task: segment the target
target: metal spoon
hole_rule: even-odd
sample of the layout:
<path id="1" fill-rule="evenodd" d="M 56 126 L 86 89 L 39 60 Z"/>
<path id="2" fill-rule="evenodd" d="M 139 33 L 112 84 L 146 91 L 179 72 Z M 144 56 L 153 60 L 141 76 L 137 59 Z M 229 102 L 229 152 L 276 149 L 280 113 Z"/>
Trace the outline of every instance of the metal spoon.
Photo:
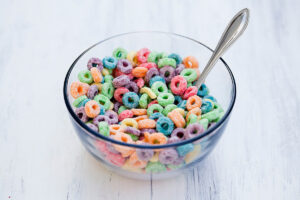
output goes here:
<path id="1" fill-rule="evenodd" d="M 243 33 L 246 28 L 248 24 L 249 16 L 249 9 L 245 8 L 237 13 L 232 19 L 226 28 L 221 37 L 210 59 L 207 64 L 196 83 L 195 86 L 199 89 L 201 85 L 205 80 L 205 79 L 217 61 L 225 52 L 239 37 Z"/>

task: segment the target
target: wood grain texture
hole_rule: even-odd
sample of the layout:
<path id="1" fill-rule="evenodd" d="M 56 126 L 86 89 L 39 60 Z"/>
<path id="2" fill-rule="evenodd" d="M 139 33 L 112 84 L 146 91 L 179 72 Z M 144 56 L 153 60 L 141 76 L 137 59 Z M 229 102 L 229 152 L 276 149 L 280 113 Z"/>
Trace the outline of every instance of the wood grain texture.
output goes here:
<path id="1" fill-rule="evenodd" d="M 279 1 L 281 0 L 249 1 L 242 0 L 208 1 L 141 1 L 137 0 L 121 1 L 88 0 L 44 1 L 27 0 L 23 1 L 16 1 L 3 0 L 0 9 L 0 190 L 0 199 L 66 199 L 70 200 L 91 199 L 188 199 L 238 200 L 243 199 L 300 199 L 300 133 L 300 80 L 299 54 L 300 34 L 300 2 L 296 0 Z M 224 28 L 233 15 L 245 6 L 251 9 L 250 23 L 244 35 L 224 56 L 235 75 L 237 84 L 237 101 L 226 131 L 216 148 L 203 164 L 188 173 L 172 179 L 161 181 L 140 181 L 130 180 L 111 173 L 105 169 L 86 152 L 75 135 L 63 102 L 62 91 L 63 79 L 68 68 L 75 58 L 90 45 L 111 35 L 136 30 L 157 30 L 174 32 L 194 38 L 214 47 Z"/>

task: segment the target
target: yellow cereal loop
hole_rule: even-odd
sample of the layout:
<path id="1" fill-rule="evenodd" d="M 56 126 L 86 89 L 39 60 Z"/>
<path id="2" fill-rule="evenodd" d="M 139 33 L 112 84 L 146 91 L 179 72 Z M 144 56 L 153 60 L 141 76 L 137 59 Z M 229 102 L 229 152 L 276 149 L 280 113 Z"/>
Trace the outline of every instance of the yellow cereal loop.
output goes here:
<path id="1" fill-rule="evenodd" d="M 151 89 L 147 87 L 144 87 L 140 89 L 140 93 L 144 93 L 148 94 L 148 96 L 152 99 L 158 98 L 157 97 L 157 96 Z"/>
<path id="2" fill-rule="evenodd" d="M 155 162 L 159 161 L 159 152 L 156 152 L 150 160 L 151 162 Z"/>
<path id="3" fill-rule="evenodd" d="M 124 119 L 121 123 L 122 126 L 128 126 L 136 128 L 138 128 L 138 124 L 137 121 L 131 118 L 128 118 Z"/>
<path id="4" fill-rule="evenodd" d="M 127 56 L 127 61 L 128 59 L 131 63 L 133 67 L 137 66 L 138 63 L 137 58 L 137 52 L 136 51 L 132 51 L 128 53 Z"/>
<path id="5" fill-rule="evenodd" d="M 174 112 L 176 110 L 178 112 L 184 117 L 185 117 L 185 113 L 184 109 L 180 108 L 176 108 L 175 110 L 174 108 Z"/>
<path id="6" fill-rule="evenodd" d="M 186 163 L 187 164 L 193 161 L 200 155 L 201 151 L 201 145 L 199 144 L 195 145 L 194 146 L 194 150 L 188 153 L 184 159 Z"/>
<path id="7" fill-rule="evenodd" d="M 108 69 L 104 68 L 102 71 L 102 74 L 103 76 L 108 75 L 110 74 Z"/>
<path id="8" fill-rule="evenodd" d="M 107 110 L 113 110 L 114 106 L 113 102 L 112 104 L 111 102 L 110 108 Z"/>

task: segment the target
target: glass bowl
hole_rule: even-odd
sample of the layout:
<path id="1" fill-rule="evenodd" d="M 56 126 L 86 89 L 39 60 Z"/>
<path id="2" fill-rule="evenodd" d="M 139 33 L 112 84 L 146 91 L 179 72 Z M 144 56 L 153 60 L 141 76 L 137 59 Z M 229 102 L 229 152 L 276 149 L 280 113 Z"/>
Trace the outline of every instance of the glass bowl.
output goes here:
<path id="1" fill-rule="evenodd" d="M 199 61 L 200 71 L 202 71 L 206 63 L 209 59 L 212 53 L 212 49 L 198 41 L 178 34 L 161 32 L 148 31 L 146 32 L 134 32 L 117 35 L 104 40 L 97 43 L 86 50 L 73 62 L 67 73 L 65 78 L 63 92 L 65 103 L 75 130 L 85 148 L 98 160 L 109 169 L 119 174 L 130 178 L 147 180 L 151 178 L 154 179 L 160 179 L 175 176 L 198 165 L 214 148 L 225 129 L 235 102 L 236 94 L 236 86 L 234 77 L 229 67 L 222 58 L 219 60 L 214 68 L 210 73 L 205 82 L 210 91 L 210 94 L 214 96 L 224 109 L 225 113 L 221 120 L 209 128 L 202 134 L 194 138 L 177 143 L 151 146 L 123 143 L 104 136 L 92 130 L 76 116 L 72 105 L 73 99 L 70 94 L 70 86 L 72 82 L 77 81 L 77 76 L 78 72 L 86 68 L 88 60 L 93 57 L 103 58 L 106 56 L 110 56 L 115 48 L 122 47 L 129 51 L 133 50 L 135 51 L 145 47 L 161 52 L 178 53 L 182 58 L 191 55 L 196 57 Z M 179 165 L 164 165 L 158 162 L 158 156 L 160 151 L 167 149 L 185 148 L 191 146 L 193 150 L 184 156 Z M 137 150 L 140 152 L 155 153 L 148 163 L 143 161 L 129 162 L 129 158 L 125 158 L 116 152 L 111 147 L 117 146 L 133 152 Z"/>

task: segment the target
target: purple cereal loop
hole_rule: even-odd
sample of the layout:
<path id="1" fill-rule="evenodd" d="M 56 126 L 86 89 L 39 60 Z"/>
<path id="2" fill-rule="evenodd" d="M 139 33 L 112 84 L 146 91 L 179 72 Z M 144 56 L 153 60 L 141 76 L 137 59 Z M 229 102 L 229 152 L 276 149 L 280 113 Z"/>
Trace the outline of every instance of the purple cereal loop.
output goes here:
<path id="1" fill-rule="evenodd" d="M 129 82 L 128 84 L 123 87 L 127 88 L 130 92 L 138 93 L 139 92 L 139 88 L 135 82 Z"/>
<path id="2" fill-rule="evenodd" d="M 118 122 L 118 114 L 115 112 L 111 110 L 108 110 L 104 115 L 108 117 L 110 119 L 110 123 L 113 124 L 119 123 Z"/>
<path id="3" fill-rule="evenodd" d="M 212 122 L 208 124 L 208 128 L 209 128 L 213 127 L 216 123 L 217 122 Z"/>
<path id="4" fill-rule="evenodd" d="M 158 132 L 154 129 L 141 129 L 141 131 L 140 129 L 141 133 L 143 133 L 147 132 L 151 134 L 152 133 Z"/>
<path id="5" fill-rule="evenodd" d="M 115 88 L 123 87 L 124 86 L 129 84 L 130 82 L 130 80 L 128 76 L 126 75 L 121 75 L 119 76 L 115 78 L 114 78 L 112 82 Z"/>
<path id="6" fill-rule="evenodd" d="M 84 107 L 79 107 L 81 108 L 76 108 L 75 111 L 76 116 L 83 122 L 87 122 L 89 118 L 86 114 L 85 111 Z"/>
<path id="7" fill-rule="evenodd" d="M 131 72 L 133 67 L 132 66 L 132 65 L 128 60 L 124 59 L 120 59 L 119 61 L 118 59 L 117 67 L 120 71 L 126 74 L 132 73 Z"/>
<path id="8" fill-rule="evenodd" d="M 159 75 L 159 70 L 158 72 L 157 68 L 150 68 L 146 74 L 145 78 L 145 82 L 147 83 L 151 80 L 150 79 L 157 75 Z"/>
<path id="9" fill-rule="evenodd" d="M 162 76 L 165 80 L 167 83 L 171 82 L 171 80 L 175 75 L 175 69 L 173 67 L 169 66 L 164 66 L 166 67 L 161 68 L 159 72 L 160 72 L 160 76 Z"/>
<path id="10" fill-rule="evenodd" d="M 91 85 L 88 90 L 87 95 L 87 96 L 89 99 L 93 99 L 98 93 L 98 89 L 97 85 Z"/>
<path id="11" fill-rule="evenodd" d="M 178 157 L 178 158 L 174 160 L 172 164 L 175 165 L 179 165 L 183 163 L 184 161 L 184 156 L 182 157 Z"/>
<path id="12" fill-rule="evenodd" d="M 151 149 L 143 149 L 137 148 L 136 151 L 137 156 L 139 160 L 144 161 L 149 161 L 153 156 L 154 155 L 154 151 Z"/>
<path id="13" fill-rule="evenodd" d="M 93 119 L 93 124 L 97 126 L 98 126 L 99 123 L 103 121 L 107 122 L 110 126 L 111 122 L 109 118 L 107 116 L 103 115 L 99 115 Z"/>
<path id="14" fill-rule="evenodd" d="M 184 128 L 177 128 L 175 129 L 174 129 L 171 135 L 171 137 L 177 137 L 181 140 L 184 140 L 185 130 Z"/>
<path id="15" fill-rule="evenodd" d="M 98 127 L 92 123 L 87 123 L 86 125 L 93 130 L 97 132 L 98 132 Z"/>
<path id="16" fill-rule="evenodd" d="M 141 133 L 140 130 L 137 129 L 133 127 L 127 126 L 124 131 L 125 133 L 129 133 L 137 136 L 140 136 Z"/>
<path id="17" fill-rule="evenodd" d="M 184 68 L 185 70 L 185 66 L 182 64 L 178 64 L 175 70 L 175 76 L 180 75 L 180 74 L 183 70 Z"/>
<path id="18" fill-rule="evenodd" d="M 204 131 L 204 129 L 202 125 L 198 123 L 194 123 L 189 125 L 188 125 L 185 130 L 185 139 L 189 139 L 199 135 L 203 133 Z"/>
<path id="19" fill-rule="evenodd" d="M 87 66 L 88 70 L 89 70 L 93 67 L 97 67 L 100 71 L 100 73 L 103 69 L 103 65 L 102 61 L 98 58 L 92 58 L 90 59 L 89 60 Z"/>
<path id="20" fill-rule="evenodd" d="M 184 140 L 185 139 L 182 139 L 176 136 L 174 136 L 170 137 L 167 141 L 167 144 L 177 143 Z"/>
<path id="21" fill-rule="evenodd" d="M 123 105 L 119 102 L 115 102 L 114 105 L 114 111 L 117 113 L 120 107 L 121 106 Z"/>
<path id="22" fill-rule="evenodd" d="M 113 146 L 111 143 L 107 142 L 106 145 L 107 150 L 112 153 L 116 154 L 120 154 Z"/>
<path id="23" fill-rule="evenodd" d="M 165 149 L 160 152 L 159 155 L 159 161 L 163 164 L 171 164 L 179 157 L 177 151 L 175 149 L 171 148 L 167 149 Z"/>

